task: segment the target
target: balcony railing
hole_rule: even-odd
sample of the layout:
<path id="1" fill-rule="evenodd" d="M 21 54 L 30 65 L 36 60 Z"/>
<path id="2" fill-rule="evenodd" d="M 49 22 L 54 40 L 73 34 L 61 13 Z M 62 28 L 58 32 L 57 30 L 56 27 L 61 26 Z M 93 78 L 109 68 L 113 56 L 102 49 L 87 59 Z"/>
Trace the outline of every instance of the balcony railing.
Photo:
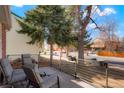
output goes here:
<path id="1" fill-rule="evenodd" d="M 92 59 L 86 59 L 82 60 L 82 63 L 78 63 L 73 61 L 61 60 L 61 63 L 60 60 L 54 59 L 53 58 L 52 67 L 53 67 L 61 71 L 73 76 L 77 79 L 79 79 L 92 85 L 96 87 L 124 87 L 124 68 L 123 70 L 124 64 L 118 64 L 119 62 L 117 64 L 110 62 L 102 62 L 100 63 L 95 60 L 96 59 L 90 60 Z M 40 56 L 37 54 L 31 54 L 32 59 L 37 62 L 38 62 L 39 66 L 41 67 L 45 67 L 50 66 L 50 65 L 49 61 L 50 62 L 49 58 L 46 58 L 41 55 Z M 21 66 L 21 55 L 15 54 L 17 55 L 9 55 L 7 56 L 9 59 L 13 67 L 13 68 L 17 69 L 15 68 L 20 68 Z"/>

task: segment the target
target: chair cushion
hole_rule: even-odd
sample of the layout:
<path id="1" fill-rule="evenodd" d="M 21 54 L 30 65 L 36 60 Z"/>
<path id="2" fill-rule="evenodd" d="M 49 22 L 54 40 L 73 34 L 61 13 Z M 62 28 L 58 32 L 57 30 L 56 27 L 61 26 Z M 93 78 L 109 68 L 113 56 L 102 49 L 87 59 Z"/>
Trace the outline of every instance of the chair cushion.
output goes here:
<path id="1" fill-rule="evenodd" d="M 6 75 L 7 79 L 10 79 L 13 71 L 13 69 L 8 59 L 3 59 L 1 62 L 1 66 L 2 66 L 4 73 L 5 71 L 5 77 Z"/>
<path id="2" fill-rule="evenodd" d="M 26 76 L 23 70 L 19 69 L 17 71 L 16 69 L 13 73 L 13 76 L 11 82 L 13 82 L 24 81 L 26 78 Z"/>
<path id="3" fill-rule="evenodd" d="M 22 69 L 15 69 L 14 72 L 14 74 L 22 74 L 23 73 L 24 75 L 24 70 Z"/>

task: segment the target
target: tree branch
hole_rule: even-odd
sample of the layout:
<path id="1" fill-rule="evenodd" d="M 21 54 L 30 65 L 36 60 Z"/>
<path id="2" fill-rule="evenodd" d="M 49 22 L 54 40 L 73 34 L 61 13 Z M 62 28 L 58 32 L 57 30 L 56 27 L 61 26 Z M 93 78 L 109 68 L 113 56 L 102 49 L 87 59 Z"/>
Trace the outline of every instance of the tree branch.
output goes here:
<path id="1" fill-rule="evenodd" d="M 99 30 L 101 31 L 104 31 L 105 33 L 105 30 L 98 26 L 96 22 L 90 17 L 90 19 L 92 22 L 93 23 L 94 23 L 96 27 L 94 28 Z"/>

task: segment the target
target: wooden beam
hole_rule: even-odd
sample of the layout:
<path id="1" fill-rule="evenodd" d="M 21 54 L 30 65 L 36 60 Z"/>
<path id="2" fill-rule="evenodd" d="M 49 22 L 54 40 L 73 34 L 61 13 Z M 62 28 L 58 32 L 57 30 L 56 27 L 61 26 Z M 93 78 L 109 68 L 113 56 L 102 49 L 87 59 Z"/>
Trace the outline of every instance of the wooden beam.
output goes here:
<path id="1" fill-rule="evenodd" d="M 0 5 L 0 23 L 4 24 L 5 25 L 5 29 L 8 30 L 11 28 L 11 19 L 9 7 L 8 5 Z"/>

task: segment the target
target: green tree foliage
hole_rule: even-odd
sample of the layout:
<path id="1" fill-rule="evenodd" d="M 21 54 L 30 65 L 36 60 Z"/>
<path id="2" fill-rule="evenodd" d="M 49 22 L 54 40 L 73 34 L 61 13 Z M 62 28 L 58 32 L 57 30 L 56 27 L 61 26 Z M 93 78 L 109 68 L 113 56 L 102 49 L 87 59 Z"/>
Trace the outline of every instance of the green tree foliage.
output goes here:
<path id="1" fill-rule="evenodd" d="M 91 35 L 92 34 L 88 33 L 89 32 L 85 30 L 84 33 L 84 37 L 82 37 L 84 45 L 84 48 L 89 48 L 91 43 L 92 38 L 90 37 Z M 74 40 L 73 46 L 77 49 L 78 49 L 78 32 L 77 34 L 73 34 L 73 37 L 72 37 Z"/>
<path id="2" fill-rule="evenodd" d="M 46 40 L 47 40 L 51 47 L 50 60 L 51 64 L 52 62 L 53 52 L 52 47 L 53 49 L 53 44 L 57 43 L 59 45 L 63 47 L 66 43 L 67 45 L 68 40 L 67 39 L 69 34 L 71 30 L 70 30 L 71 28 L 70 27 L 71 21 L 68 20 L 70 19 L 65 17 L 66 13 L 65 12 L 65 8 L 61 6 L 37 6 L 37 7 L 31 10 L 26 12 L 26 16 L 23 19 L 23 21 L 18 20 L 20 25 L 21 25 L 22 29 L 19 31 L 17 32 L 19 33 L 29 35 L 27 36 L 31 37 L 31 41 L 27 42 L 30 44 L 37 44 L 41 46 L 42 46 L 43 41 Z"/>
<path id="3" fill-rule="evenodd" d="M 90 41 L 90 37 L 89 39 L 90 34 L 87 33 L 86 28 L 86 27 L 89 22 L 89 18 L 91 11 L 91 7 L 93 6 L 87 6 L 84 10 L 88 11 L 86 16 L 83 20 L 81 19 L 83 15 L 83 14 L 79 12 L 80 8 L 80 6 L 64 6 L 66 7 L 54 5 L 52 6 L 47 5 L 41 6 L 40 5 L 38 6 L 31 10 L 26 12 L 25 15 L 25 16 L 22 21 L 20 20 L 18 20 L 19 24 L 21 25 L 22 29 L 18 31 L 18 33 L 25 34 L 30 37 L 31 37 L 31 40 L 27 43 L 32 44 L 38 44 L 41 48 L 44 41 L 44 40 L 48 40 L 47 41 L 50 45 L 50 62 L 52 63 L 53 48 L 53 44 L 57 44 L 58 45 L 62 48 L 65 46 L 69 46 L 71 45 L 77 47 L 78 47 L 79 54 L 79 58 L 82 58 L 83 56 L 83 45 L 87 45 Z M 71 32 L 73 27 L 74 26 L 75 26 L 74 22 L 75 18 L 78 19 L 78 24 L 79 22 L 78 28 L 81 28 L 78 34 L 74 33 Z"/>

